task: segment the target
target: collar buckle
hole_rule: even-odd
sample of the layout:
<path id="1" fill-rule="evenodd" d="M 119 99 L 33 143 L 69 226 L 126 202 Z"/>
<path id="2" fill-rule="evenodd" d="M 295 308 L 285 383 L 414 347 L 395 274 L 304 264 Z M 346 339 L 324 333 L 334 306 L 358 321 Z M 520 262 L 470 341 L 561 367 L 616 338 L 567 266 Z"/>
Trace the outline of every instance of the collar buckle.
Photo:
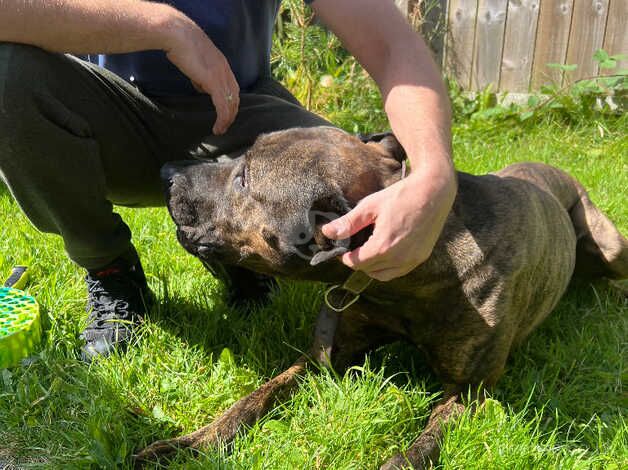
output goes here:
<path id="1" fill-rule="evenodd" d="M 342 286 L 339 284 L 329 287 L 324 294 L 324 298 L 326 306 L 335 312 L 340 313 L 347 309 L 358 301 L 365 289 L 366 290 L 373 280 L 373 279 L 363 272 L 359 271 L 354 271 L 349 277 Z M 339 305 L 332 304 L 331 293 L 338 289 L 345 291 Z"/>

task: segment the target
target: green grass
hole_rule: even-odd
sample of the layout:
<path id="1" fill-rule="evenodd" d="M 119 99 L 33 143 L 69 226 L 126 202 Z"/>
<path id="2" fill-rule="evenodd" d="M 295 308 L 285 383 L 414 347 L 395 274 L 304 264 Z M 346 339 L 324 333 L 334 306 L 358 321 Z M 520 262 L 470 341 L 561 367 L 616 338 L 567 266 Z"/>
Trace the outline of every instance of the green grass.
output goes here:
<path id="1" fill-rule="evenodd" d="M 29 468 L 130 468 L 132 451 L 157 439 L 175 436 L 206 424 L 241 397 L 289 365 L 311 342 L 313 322 L 320 302 L 321 285 L 282 282 L 267 306 L 244 311 L 226 307 L 220 285 L 175 241 L 174 228 L 165 209 L 119 210 L 130 227 L 158 302 L 129 352 L 87 365 L 78 360 L 79 333 L 85 322 L 83 273 L 65 257 L 61 239 L 35 231 L 6 190 L 0 184 L 0 213 L 5 221 L 0 228 L 0 273 L 8 274 L 13 264 L 24 263 L 32 267 L 32 281 L 27 290 L 38 299 L 48 319 L 44 349 L 22 367 L 0 371 L 0 469 L 5 462 Z M 603 283 L 575 283 L 546 322 L 512 356 L 494 395 L 474 416 L 467 413 L 447 432 L 440 464 L 444 468 L 477 469 L 572 469 L 619 469 L 628 467 L 628 395 L 624 386 L 627 376 L 628 306 L 624 297 Z M 356 469 L 373 468 L 417 438 L 441 386 L 412 347 L 396 344 L 373 352 L 342 378 L 330 373 L 306 376 L 294 397 L 236 440 L 232 453 L 209 450 L 196 458 L 182 451 L 171 464 L 172 468 L 282 469 L 303 468 Z M 543 161 L 565 169 L 584 182 L 595 202 L 628 234 L 628 143 L 626 139 L 627 117 L 594 120 L 533 119 L 522 123 L 493 123 L 459 119 L 455 126 L 454 149 L 458 169 L 482 174 L 522 160 Z M 283 6 L 284 28 L 275 45 L 274 72 L 309 106 L 350 131 L 376 131 L 388 128 L 377 92 L 354 62 L 338 49 L 337 41 L 316 28 L 302 37 L 296 23 L 307 21 L 297 1 L 289 1 Z M 334 78 L 327 87 L 317 86 L 324 74 Z"/>

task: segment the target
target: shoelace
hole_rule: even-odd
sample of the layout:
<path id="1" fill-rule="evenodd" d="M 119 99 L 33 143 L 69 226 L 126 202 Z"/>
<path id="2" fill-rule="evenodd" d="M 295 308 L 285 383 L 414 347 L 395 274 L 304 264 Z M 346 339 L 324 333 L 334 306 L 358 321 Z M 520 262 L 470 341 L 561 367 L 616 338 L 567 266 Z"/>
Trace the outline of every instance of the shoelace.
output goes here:
<path id="1" fill-rule="evenodd" d="M 102 326 L 110 320 L 132 320 L 129 302 L 116 297 L 129 297 L 129 287 L 140 290 L 132 280 L 118 276 L 112 275 L 105 278 L 99 278 L 87 276 L 86 280 L 88 288 L 89 302 L 91 309 L 89 316 L 89 322 L 94 323 L 98 326 Z"/>

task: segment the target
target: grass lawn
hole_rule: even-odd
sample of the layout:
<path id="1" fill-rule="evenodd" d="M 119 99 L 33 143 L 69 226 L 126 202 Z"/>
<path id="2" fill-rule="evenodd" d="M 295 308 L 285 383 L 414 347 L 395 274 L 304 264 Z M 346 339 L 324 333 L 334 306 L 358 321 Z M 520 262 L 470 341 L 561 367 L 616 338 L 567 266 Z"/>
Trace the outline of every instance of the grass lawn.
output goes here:
<path id="1" fill-rule="evenodd" d="M 0 371 L 0 462 L 46 468 L 129 467 L 131 452 L 155 439 L 173 436 L 204 424 L 275 373 L 286 367 L 309 345 L 313 320 L 320 301 L 320 285 L 282 283 L 268 306 L 247 311 L 230 310 L 222 301 L 221 288 L 199 263 L 177 246 L 173 225 L 164 209 L 120 210 L 132 229 L 158 303 L 130 352 L 88 366 L 77 360 L 78 334 L 85 319 L 83 274 L 65 258 L 61 241 L 33 229 L 3 186 L 0 190 L 0 211 L 5 221 L 0 230 L 0 272 L 8 273 L 14 263 L 30 264 L 33 278 L 28 290 L 37 298 L 50 319 L 45 348 L 25 367 Z M 626 372 L 627 304 L 615 291 L 602 284 L 575 284 L 548 320 L 513 355 L 492 400 L 474 417 L 465 415 L 446 437 L 441 463 L 444 468 L 627 468 L 628 452 Z M 171 468 L 372 468 L 417 436 L 440 389 L 437 380 L 423 364 L 420 355 L 406 345 L 394 345 L 375 352 L 346 376 L 308 376 L 292 399 L 236 441 L 233 453 L 210 452 L 196 459 L 182 451 Z M 515 161 L 532 160 L 548 162 L 570 171 L 588 187 L 593 198 L 627 234 L 628 145 L 625 138 L 626 118 L 574 127 L 550 123 L 477 129 L 464 123 L 457 125 L 454 142 L 458 168 L 473 172 L 488 172 Z"/>

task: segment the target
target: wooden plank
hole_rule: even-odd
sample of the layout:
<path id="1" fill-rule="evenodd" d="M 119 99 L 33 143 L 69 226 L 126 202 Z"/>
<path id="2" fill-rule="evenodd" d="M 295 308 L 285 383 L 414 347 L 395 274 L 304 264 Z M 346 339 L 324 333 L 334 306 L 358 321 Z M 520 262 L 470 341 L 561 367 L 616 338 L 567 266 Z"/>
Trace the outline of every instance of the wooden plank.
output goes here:
<path id="1" fill-rule="evenodd" d="M 435 61 L 440 67 L 444 67 L 444 54 L 448 15 L 447 17 L 448 0 L 421 0 L 414 4 L 414 9 L 419 8 L 419 14 L 422 20 L 421 27 L 422 34 L 433 53 Z M 411 15 L 413 13 L 411 6 Z"/>
<path id="2" fill-rule="evenodd" d="M 508 4 L 504 41 L 504 48 L 502 56 L 500 81 L 499 86 L 500 90 L 511 92 L 528 92 L 531 79 L 531 72 L 533 61 L 540 0 L 511 0 Z"/>
<path id="3" fill-rule="evenodd" d="M 448 15 L 448 25 L 445 43 L 445 55 L 444 60 L 446 73 L 450 76 L 456 79 L 459 85 L 465 89 L 469 89 L 471 85 L 471 80 L 473 57 L 475 34 L 475 30 L 478 0 L 449 0 Z"/>
<path id="4" fill-rule="evenodd" d="M 571 80 L 596 76 L 599 68 L 593 58 L 595 51 L 603 46 L 609 0 L 575 0 L 566 61 L 569 64 L 576 64 L 579 68 L 570 76 Z"/>
<path id="5" fill-rule="evenodd" d="M 503 45 L 504 33 L 508 0 L 479 0 L 476 27 L 476 34 L 474 50 L 474 60 L 471 84 L 473 90 L 481 90 L 492 84 L 495 91 L 499 82 Z"/>
<path id="6" fill-rule="evenodd" d="M 560 70 L 549 68 L 546 64 L 553 63 L 564 64 L 566 59 L 573 9 L 574 0 L 541 0 L 532 75 L 532 89 L 538 89 L 545 84 L 551 84 L 562 85 L 562 75 Z"/>
<path id="7" fill-rule="evenodd" d="M 611 55 L 615 55 L 622 54 L 628 56 L 628 0 L 610 0 L 608 12 L 608 17 L 603 48 L 607 52 Z M 628 57 L 618 62 L 617 69 L 602 69 L 600 72 L 604 74 L 611 74 L 622 69 L 628 69 Z"/>

